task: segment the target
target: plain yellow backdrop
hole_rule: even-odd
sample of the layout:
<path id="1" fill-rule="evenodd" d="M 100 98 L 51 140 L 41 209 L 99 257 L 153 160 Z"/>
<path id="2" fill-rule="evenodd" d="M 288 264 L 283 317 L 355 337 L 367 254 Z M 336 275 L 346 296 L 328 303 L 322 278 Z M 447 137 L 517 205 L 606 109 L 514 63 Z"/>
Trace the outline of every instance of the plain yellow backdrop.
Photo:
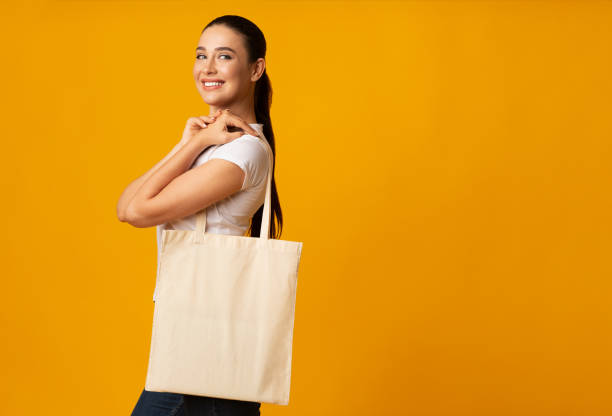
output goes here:
<path id="1" fill-rule="evenodd" d="M 209 114 L 191 78 L 194 52 L 202 27 L 219 14 L 238 14 L 253 20 L 268 40 L 267 67 L 274 93 L 271 112 L 277 147 L 276 179 L 285 220 L 282 239 L 304 242 L 297 293 L 290 406 L 262 405 L 262 415 L 593 416 L 612 414 L 612 247 L 611 194 L 612 3 L 603 1 L 309 1 L 116 1 L 19 1 L 1 6 L 3 155 L 2 334 L 2 415 L 129 415 L 144 385 L 150 342 L 156 260 L 155 228 L 138 229 L 117 220 L 114 208 L 124 187 L 162 158 L 178 142 L 188 117 Z"/>

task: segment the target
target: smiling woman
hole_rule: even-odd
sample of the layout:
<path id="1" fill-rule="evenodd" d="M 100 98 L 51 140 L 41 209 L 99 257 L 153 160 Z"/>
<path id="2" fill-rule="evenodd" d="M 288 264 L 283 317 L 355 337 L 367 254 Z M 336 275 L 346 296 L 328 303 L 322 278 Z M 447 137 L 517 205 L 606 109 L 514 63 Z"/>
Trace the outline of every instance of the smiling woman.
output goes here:
<path id="1" fill-rule="evenodd" d="M 255 24 L 241 16 L 225 15 L 212 20 L 201 33 L 196 50 L 193 75 L 197 91 L 210 109 L 209 116 L 192 117 L 188 119 L 181 139 L 167 155 L 147 172 L 128 185 L 119 198 L 117 213 L 119 220 L 140 228 L 156 226 L 158 242 L 158 273 L 162 231 L 166 229 L 196 230 L 196 215 L 204 209 L 206 217 L 206 232 L 216 234 L 245 235 L 258 238 L 261 225 L 268 172 L 271 168 L 271 215 L 268 238 L 279 238 L 282 230 L 282 214 L 274 178 L 275 142 L 269 113 L 272 93 L 270 81 L 266 72 L 266 41 L 263 34 Z M 260 403 L 226 399 L 147 391 L 143 390 L 131 415 L 174 415 L 179 414 L 260 415 Z M 269 158 L 268 145 L 272 154 L 272 166 Z M 157 284 L 152 300 L 156 301 Z"/>

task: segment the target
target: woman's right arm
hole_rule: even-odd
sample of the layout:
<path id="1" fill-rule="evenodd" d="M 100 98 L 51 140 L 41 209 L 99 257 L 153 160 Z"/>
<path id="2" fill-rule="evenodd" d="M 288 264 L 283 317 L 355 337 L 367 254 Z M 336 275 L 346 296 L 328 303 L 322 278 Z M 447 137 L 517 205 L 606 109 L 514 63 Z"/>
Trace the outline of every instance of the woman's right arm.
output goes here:
<path id="1" fill-rule="evenodd" d="M 176 153 L 186 142 L 182 140 L 177 144 L 176 144 L 172 150 L 160 161 L 144 174 L 130 183 L 124 190 L 119 199 L 117 206 L 117 216 L 120 222 L 126 222 L 126 209 L 132 198 L 140 187 L 156 170 Z"/>
<path id="2" fill-rule="evenodd" d="M 206 128 L 207 124 L 215 121 L 217 117 L 222 113 L 219 109 L 216 113 L 211 116 L 192 117 L 188 119 L 181 139 L 167 155 L 147 172 L 129 184 L 120 196 L 117 206 L 117 217 L 122 222 L 126 222 L 126 210 L 134 196 L 140 188 L 155 171 L 169 159 L 187 143 L 191 137 L 199 132 L 202 128 Z"/>

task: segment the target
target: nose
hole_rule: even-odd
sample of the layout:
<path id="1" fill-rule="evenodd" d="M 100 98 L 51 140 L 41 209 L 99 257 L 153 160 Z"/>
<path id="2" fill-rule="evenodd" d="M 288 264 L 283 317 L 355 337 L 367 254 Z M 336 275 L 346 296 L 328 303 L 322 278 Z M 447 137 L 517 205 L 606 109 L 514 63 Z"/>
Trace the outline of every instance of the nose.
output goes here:
<path id="1" fill-rule="evenodd" d="M 215 72 L 214 61 L 211 59 L 206 59 L 204 63 L 204 69 L 205 73 L 209 74 Z"/>

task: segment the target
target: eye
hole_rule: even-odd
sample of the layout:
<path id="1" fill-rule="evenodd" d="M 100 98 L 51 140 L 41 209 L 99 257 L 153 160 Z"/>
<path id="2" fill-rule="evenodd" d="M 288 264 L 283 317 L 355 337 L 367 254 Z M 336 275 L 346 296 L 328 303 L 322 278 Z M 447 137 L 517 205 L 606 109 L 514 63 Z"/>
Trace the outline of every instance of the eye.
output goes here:
<path id="1" fill-rule="evenodd" d="M 222 57 L 221 56 L 227 57 L 227 59 L 232 59 L 231 55 L 223 54 L 218 56 Z M 205 55 L 203 54 L 197 54 L 196 57 L 196 59 L 200 59 L 200 57 L 205 57 Z"/>

